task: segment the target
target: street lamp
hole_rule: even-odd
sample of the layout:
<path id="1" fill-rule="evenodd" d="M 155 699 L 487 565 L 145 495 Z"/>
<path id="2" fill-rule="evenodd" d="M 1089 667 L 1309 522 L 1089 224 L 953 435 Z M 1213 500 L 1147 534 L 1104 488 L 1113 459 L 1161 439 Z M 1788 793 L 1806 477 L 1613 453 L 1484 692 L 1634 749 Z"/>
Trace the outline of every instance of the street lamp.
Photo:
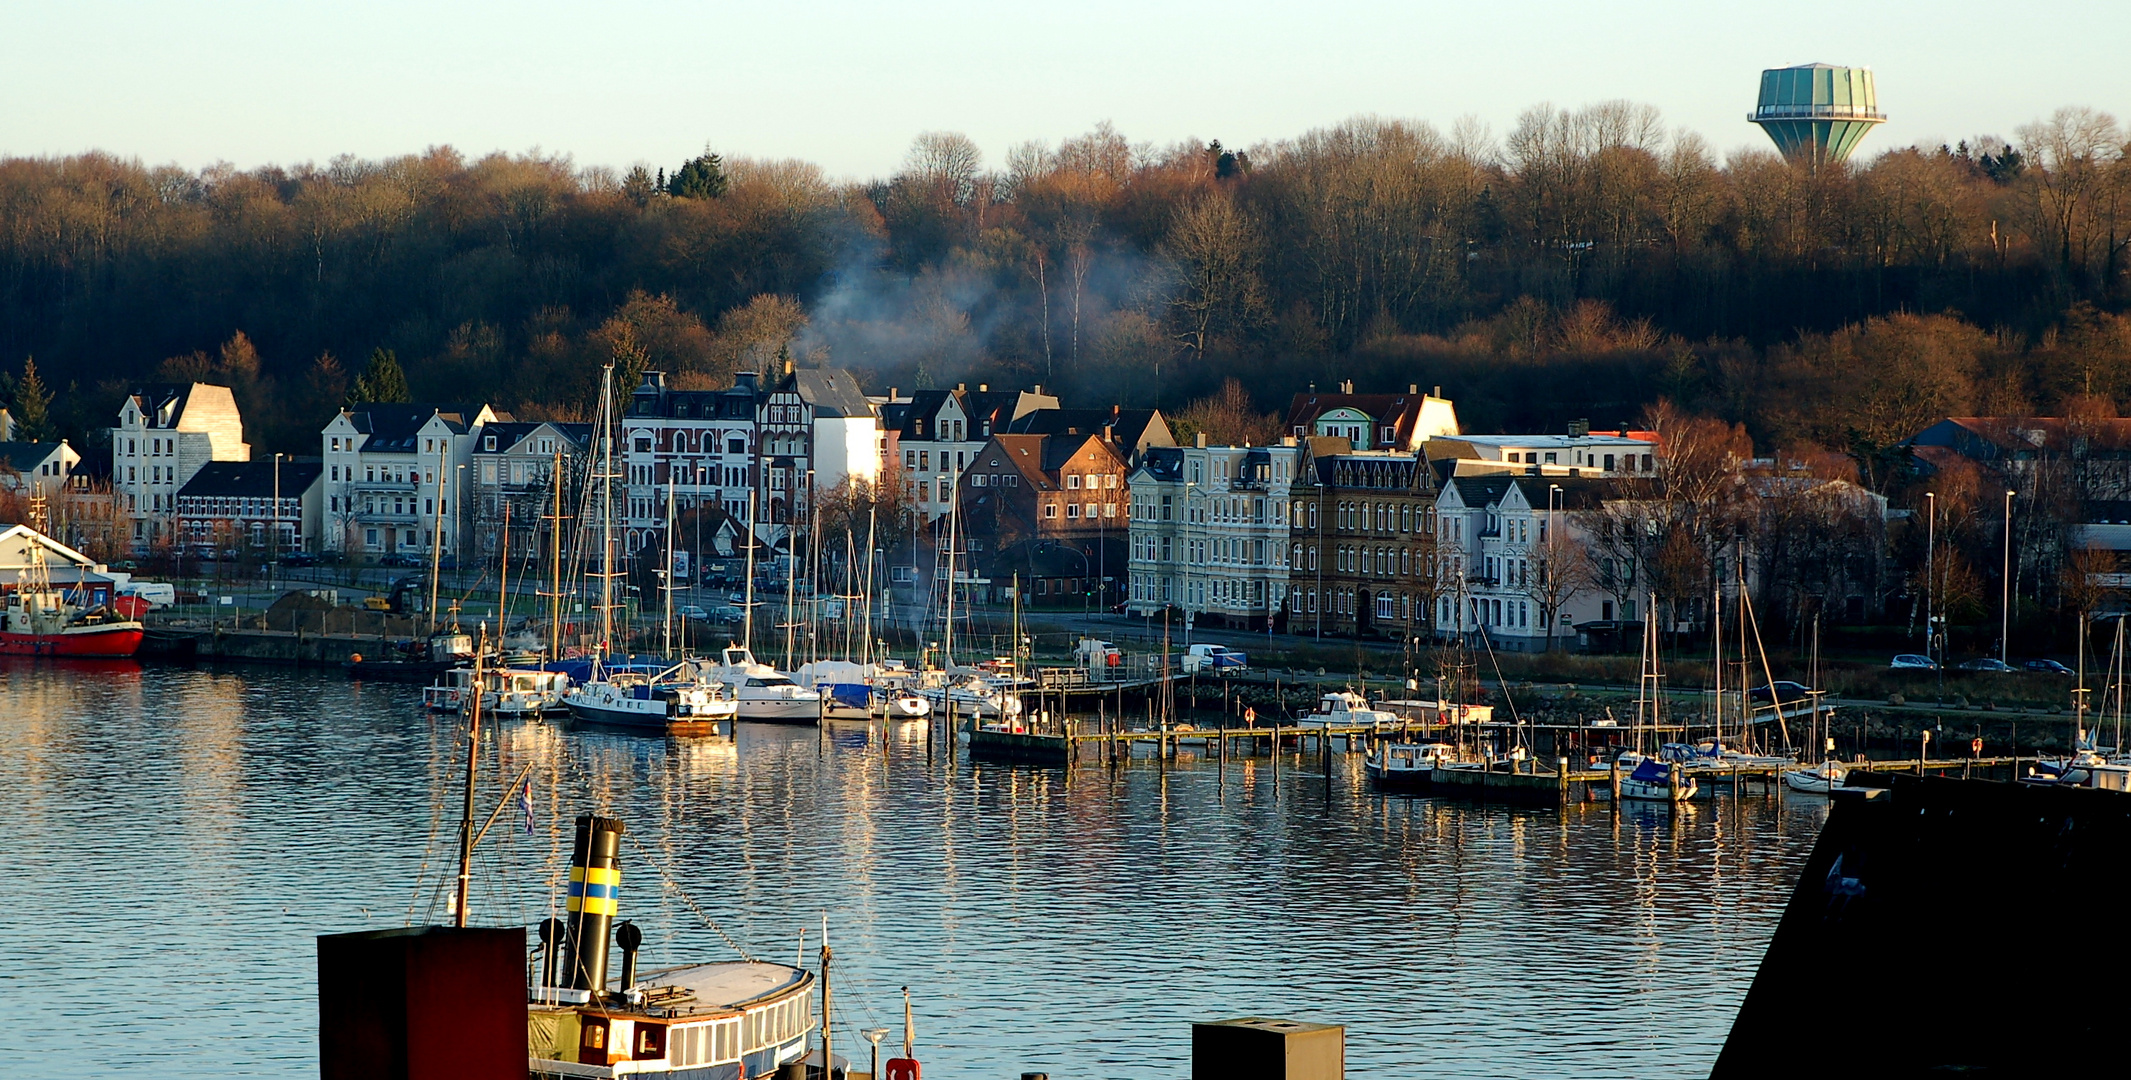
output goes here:
<path id="1" fill-rule="evenodd" d="M 1927 492 L 1927 585 L 1926 610 L 1927 654 L 1935 663 L 1939 659 L 1936 648 L 1936 627 L 1934 622 L 1936 581 L 1935 572 L 1935 492 Z"/>
<path id="2" fill-rule="evenodd" d="M 1549 484 L 1548 536 L 1543 538 L 1546 546 L 1542 553 L 1544 561 L 1542 567 L 1542 574 L 1551 574 L 1551 552 L 1561 541 L 1558 531 L 1557 504 L 1564 499 L 1564 489 L 1557 483 Z M 1546 650 L 1551 653 L 1551 639 L 1555 634 L 1555 612 L 1548 611 L 1546 634 L 1547 639 Z M 1550 596 L 1552 587 L 1548 586 Z"/>
<path id="3" fill-rule="evenodd" d="M 284 454 L 276 451 L 272 456 L 273 484 L 272 514 L 270 522 L 270 558 L 269 579 L 270 583 L 278 580 L 278 541 L 282 515 L 280 500 L 279 465 Z"/>
<path id="4" fill-rule="evenodd" d="M 2009 603 L 2011 579 L 2010 558 L 2012 539 L 2011 505 L 2015 492 L 2009 488 L 2005 493 L 2005 526 L 2004 559 L 2001 581 L 2001 620 L 2000 663 L 2006 663 L 2009 635 Z"/>

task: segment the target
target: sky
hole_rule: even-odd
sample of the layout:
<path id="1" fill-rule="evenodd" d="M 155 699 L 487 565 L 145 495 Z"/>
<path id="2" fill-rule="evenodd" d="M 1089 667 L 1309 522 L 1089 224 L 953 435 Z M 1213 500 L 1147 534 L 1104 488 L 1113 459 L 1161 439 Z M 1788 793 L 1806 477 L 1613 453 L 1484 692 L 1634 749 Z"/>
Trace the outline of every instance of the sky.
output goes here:
<path id="1" fill-rule="evenodd" d="M 939 129 L 969 134 L 997 167 L 1011 146 L 1032 139 L 1055 143 L 1107 120 L 1136 144 L 1218 139 L 1235 148 L 1290 137 L 1361 114 L 1428 120 L 1446 131 L 1459 117 L 1476 116 L 1500 136 L 1534 103 L 1573 107 L 1618 98 L 1660 107 L 1668 125 L 1697 130 L 1720 151 L 1770 145 L 1746 120 L 1762 68 L 1817 61 L 1873 67 L 1887 123 L 1868 137 L 1859 154 L 2013 130 L 2066 104 L 2131 116 L 2131 79 L 2122 59 L 2131 35 L 2131 4 L 2121 0 L 1855 0 L 1851 3 L 1555 0 L 1407 3 L 1319 0 L 1285 4 L 1091 0 L 1037 5 L 905 2 L 510 3 L 117 2 L 0 0 L 0 155 L 59 155 L 95 149 L 157 165 L 321 163 L 342 153 L 375 158 L 449 144 L 472 156 L 492 151 L 566 153 L 580 165 L 673 167 L 708 145 L 729 156 L 809 159 L 841 179 L 891 175 L 915 134 Z"/>

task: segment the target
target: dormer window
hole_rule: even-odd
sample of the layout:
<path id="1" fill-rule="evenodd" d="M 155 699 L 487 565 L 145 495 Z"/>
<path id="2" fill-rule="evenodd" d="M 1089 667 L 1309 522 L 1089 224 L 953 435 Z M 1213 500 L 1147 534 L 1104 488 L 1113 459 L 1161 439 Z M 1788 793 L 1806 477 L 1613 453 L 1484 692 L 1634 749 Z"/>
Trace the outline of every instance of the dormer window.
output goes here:
<path id="1" fill-rule="evenodd" d="M 496 437 L 492 434 L 485 434 L 483 441 L 483 450 L 491 452 L 497 450 L 497 442 Z"/>

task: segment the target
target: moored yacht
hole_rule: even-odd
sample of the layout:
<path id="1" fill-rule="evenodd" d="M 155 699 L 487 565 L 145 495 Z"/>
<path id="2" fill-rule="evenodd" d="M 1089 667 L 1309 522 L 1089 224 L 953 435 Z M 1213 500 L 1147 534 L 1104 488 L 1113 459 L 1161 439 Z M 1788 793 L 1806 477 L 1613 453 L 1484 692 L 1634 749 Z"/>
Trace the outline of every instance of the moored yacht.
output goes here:
<path id="1" fill-rule="evenodd" d="M 807 724 L 818 723 L 825 705 L 821 692 L 803 687 L 768 665 L 757 662 L 746 646 L 734 644 L 722 649 L 718 662 L 696 661 L 695 666 L 702 680 L 717 682 L 728 688 L 737 705 L 739 719 L 756 722 Z"/>
<path id="2" fill-rule="evenodd" d="M 735 719 L 737 704 L 719 683 L 694 677 L 691 663 L 681 662 L 652 673 L 631 670 L 601 671 L 564 694 L 563 701 L 574 718 L 592 723 L 671 732 L 714 730 L 717 724 Z"/>
<path id="3" fill-rule="evenodd" d="M 1400 723 L 1399 717 L 1388 711 L 1371 708 L 1364 696 L 1350 691 L 1332 691 L 1323 694 L 1315 711 L 1303 715 L 1295 722 L 1301 726 L 1395 726 Z"/>

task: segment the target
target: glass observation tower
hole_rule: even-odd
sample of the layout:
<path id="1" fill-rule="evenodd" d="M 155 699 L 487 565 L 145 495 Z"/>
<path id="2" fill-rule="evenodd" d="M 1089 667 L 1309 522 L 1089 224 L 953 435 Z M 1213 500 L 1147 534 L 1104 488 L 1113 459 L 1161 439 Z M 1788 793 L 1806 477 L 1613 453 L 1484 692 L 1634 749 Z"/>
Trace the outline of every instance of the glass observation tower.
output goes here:
<path id="1" fill-rule="evenodd" d="M 1763 70 L 1757 107 L 1747 118 L 1762 127 L 1786 157 L 1805 157 L 1815 164 L 1845 161 L 1872 126 L 1885 122 L 1885 114 L 1878 110 L 1872 70 L 1815 63 Z"/>

